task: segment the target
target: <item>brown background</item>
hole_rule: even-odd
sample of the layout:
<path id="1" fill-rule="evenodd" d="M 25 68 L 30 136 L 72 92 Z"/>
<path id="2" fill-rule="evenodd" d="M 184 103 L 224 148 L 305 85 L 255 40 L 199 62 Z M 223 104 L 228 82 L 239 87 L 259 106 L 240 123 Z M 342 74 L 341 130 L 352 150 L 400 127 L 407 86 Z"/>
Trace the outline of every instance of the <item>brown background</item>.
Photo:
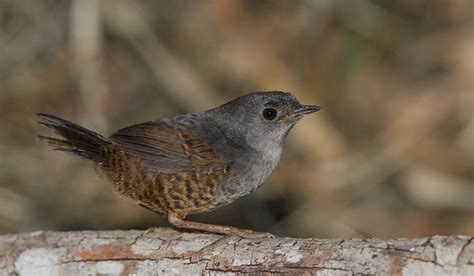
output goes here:
<path id="1" fill-rule="evenodd" d="M 251 91 L 279 90 L 290 91 L 305 103 L 322 105 L 321 111 L 304 119 L 289 135 L 281 162 L 263 187 L 255 193 L 213 213 L 191 216 L 195 220 L 244 227 L 299 237 L 390 237 L 397 236 L 416 237 L 437 234 L 474 234 L 474 1 L 463 0 L 451 1 L 341 1 L 318 0 L 310 1 L 133 1 L 113 0 L 35 1 L 1 0 L 0 9 L 0 233 L 40 230 L 114 229 L 139 229 L 168 224 L 162 218 L 117 195 L 108 181 L 97 176 L 88 162 L 56 152 L 34 140 L 37 133 L 49 133 L 36 124 L 35 112 L 46 112 L 56 114 L 108 135 L 119 128 L 135 123 L 213 107 Z"/>

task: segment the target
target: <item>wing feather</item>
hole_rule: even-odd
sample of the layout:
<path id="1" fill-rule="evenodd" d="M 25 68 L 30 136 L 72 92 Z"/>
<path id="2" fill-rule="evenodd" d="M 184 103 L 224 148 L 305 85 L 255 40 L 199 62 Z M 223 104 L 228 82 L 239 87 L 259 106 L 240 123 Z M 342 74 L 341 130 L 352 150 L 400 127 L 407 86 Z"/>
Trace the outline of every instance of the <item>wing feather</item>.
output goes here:
<path id="1" fill-rule="evenodd" d="M 224 167 L 224 165 L 216 155 L 213 149 L 202 140 L 197 138 L 188 130 L 172 126 L 165 122 L 161 121 L 153 121 L 131 126 L 120 130 L 111 136 L 110 139 L 121 146 L 124 151 L 140 159 L 142 165 L 146 168 L 156 172 L 175 172 L 185 170 L 193 170 L 198 169 L 203 170 L 215 168 Z"/>

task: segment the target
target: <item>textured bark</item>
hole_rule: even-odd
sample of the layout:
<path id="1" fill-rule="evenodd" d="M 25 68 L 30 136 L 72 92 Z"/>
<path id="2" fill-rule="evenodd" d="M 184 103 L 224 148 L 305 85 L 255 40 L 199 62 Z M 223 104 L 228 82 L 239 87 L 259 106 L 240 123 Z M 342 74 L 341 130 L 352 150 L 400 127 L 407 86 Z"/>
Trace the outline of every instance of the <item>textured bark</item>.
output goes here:
<path id="1" fill-rule="evenodd" d="M 238 237 L 199 233 L 185 233 L 166 228 L 158 228 L 151 231 L 94 231 L 72 232 L 40 232 L 6 235 L 0 236 L 0 274 L 41 275 L 64 275 L 93 274 L 125 275 L 176 274 L 183 275 L 237 273 L 287 273 L 329 275 L 375 274 L 380 275 L 474 275 L 474 248 L 473 237 L 465 236 L 437 236 L 426 238 L 411 239 L 401 238 L 387 240 L 373 239 L 338 239 L 330 240 L 285 238 L 287 237 L 246 239 Z"/>

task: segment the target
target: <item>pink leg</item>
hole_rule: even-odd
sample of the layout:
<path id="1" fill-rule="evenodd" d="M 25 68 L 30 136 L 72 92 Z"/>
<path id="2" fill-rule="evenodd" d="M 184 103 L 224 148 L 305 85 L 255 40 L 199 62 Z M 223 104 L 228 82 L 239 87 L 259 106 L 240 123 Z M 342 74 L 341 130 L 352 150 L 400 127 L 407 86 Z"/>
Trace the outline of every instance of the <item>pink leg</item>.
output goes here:
<path id="1" fill-rule="evenodd" d="M 264 237 L 269 238 L 274 238 L 275 236 L 269 233 L 265 233 L 257 232 L 250 230 L 246 229 L 242 229 L 234 227 L 218 225 L 187 221 L 182 218 L 178 215 L 171 212 L 168 216 L 168 221 L 174 226 L 178 228 L 187 229 L 199 230 L 207 232 L 222 234 L 227 235 L 233 235 L 240 236 L 246 238 L 255 238 L 259 237 L 260 238 Z"/>

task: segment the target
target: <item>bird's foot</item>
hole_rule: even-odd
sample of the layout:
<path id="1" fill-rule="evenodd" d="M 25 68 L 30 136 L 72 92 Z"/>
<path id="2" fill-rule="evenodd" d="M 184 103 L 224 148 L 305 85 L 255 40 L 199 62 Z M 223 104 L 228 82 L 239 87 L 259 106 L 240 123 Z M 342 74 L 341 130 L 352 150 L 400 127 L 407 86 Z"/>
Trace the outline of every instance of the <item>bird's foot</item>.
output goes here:
<path id="1" fill-rule="evenodd" d="M 231 227 L 225 227 L 224 225 L 224 228 L 228 228 L 229 229 L 224 229 L 223 234 L 233 235 L 243 237 L 241 238 L 251 239 L 272 238 L 276 238 L 276 236 L 268 232 L 259 232 L 248 229 L 243 229 Z"/>

